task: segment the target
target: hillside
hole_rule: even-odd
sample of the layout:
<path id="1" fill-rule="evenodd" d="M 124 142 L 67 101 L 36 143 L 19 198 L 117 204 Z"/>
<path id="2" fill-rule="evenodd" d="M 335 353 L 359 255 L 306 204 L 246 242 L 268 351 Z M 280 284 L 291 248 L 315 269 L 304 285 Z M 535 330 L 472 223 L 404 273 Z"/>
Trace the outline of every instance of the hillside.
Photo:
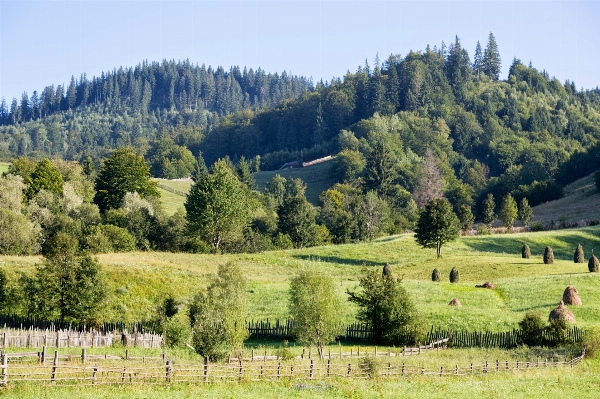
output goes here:
<path id="1" fill-rule="evenodd" d="M 319 195 L 337 182 L 329 175 L 330 162 L 325 162 L 310 167 L 259 172 L 254 174 L 255 180 L 260 191 L 263 192 L 267 183 L 277 174 L 287 179 L 291 178 L 295 179 L 300 178 L 307 185 L 306 196 L 307 200 L 315 205 L 318 203 Z"/>
<path id="2" fill-rule="evenodd" d="M 557 200 L 547 202 L 533 207 L 534 216 L 533 220 L 542 222 L 545 226 L 555 222 L 556 224 L 565 223 L 573 224 L 582 221 L 600 220 L 600 194 L 597 190 L 595 183 L 593 174 L 576 181 L 564 187 L 565 196 Z"/>
<path id="3" fill-rule="evenodd" d="M 444 247 L 443 259 L 435 259 L 435 250 L 418 248 L 412 235 L 389 237 L 369 243 L 332 246 L 241 255 L 204 255 L 145 252 L 97 255 L 106 272 L 110 288 L 109 307 L 103 316 L 108 320 L 138 320 L 152 317 L 157 303 L 169 293 L 184 303 L 205 286 L 220 264 L 235 262 L 241 266 L 247 279 L 250 298 L 248 318 L 256 320 L 287 318 L 287 295 L 290 279 L 301 269 L 317 268 L 326 272 L 339 282 L 339 294 L 344 295 L 346 289 L 355 287 L 362 266 L 381 268 L 388 261 L 415 299 L 426 324 L 446 328 L 477 330 L 486 329 L 501 331 L 514 328 L 527 310 L 546 315 L 559 301 L 566 286 L 571 283 L 577 287 L 585 305 L 573 309 L 580 327 L 600 322 L 600 304 L 594 299 L 600 297 L 600 275 L 588 273 L 587 264 L 574 264 L 571 258 L 577 243 L 582 243 L 587 256 L 600 245 L 600 227 L 534 233 L 472 237 L 464 237 Z M 16 284 L 19 273 L 31 273 L 42 258 L 3 256 L 0 263 L 12 284 Z M 543 265 L 541 256 L 546 245 L 552 245 L 556 259 L 554 265 Z M 447 283 L 447 277 L 452 266 L 458 266 L 461 278 L 459 285 Z M 524 242 L 531 246 L 532 259 L 522 259 L 519 252 Z M 431 271 L 436 267 L 441 269 L 442 283 L 430 282 Z M 490 280 L 499 286 L 497 290 L 484 290 L 474 286 Z M 354 321 L 355 309 L 348 304 L 345 309 L 345 322 Z M 461 309 L 450 308 L 446 303 L 457 296 L 463 304 Z"/>

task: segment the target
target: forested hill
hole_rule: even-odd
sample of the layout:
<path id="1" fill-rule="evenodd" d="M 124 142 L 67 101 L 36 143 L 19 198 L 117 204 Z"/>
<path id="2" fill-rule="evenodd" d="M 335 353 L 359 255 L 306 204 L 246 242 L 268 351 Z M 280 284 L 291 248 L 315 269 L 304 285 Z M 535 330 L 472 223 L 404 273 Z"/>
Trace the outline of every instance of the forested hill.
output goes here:
<path id="1" fill-rule="evenodd" d="M 447 47 L 444 43 L 402 56 L 396 55 L 359 67 L 357 71 L 314 86 L 305 78 L 233 69 L 228 72 L 174 62 L 142 64 L 130 69 L 120 69 L 88 81 L 84 76 L 71 82 L 67 89 L 50 87 L 1 108 L 3 157 L 26 155 L 35 156 L 53 155 L 80 160 L 89 154 L 96 160 L 109 148 L 131 145 L 143 152 L 149 150 L 154 157 L 159 150 L 151 144 L 159 136 L 174 155 L 173 144 L 186 147 L 195 155 L 201 150 L 209 163 L 226 155 L 233 159 L 260 157 L 260 169 L 276 169 L 286 161 L 311 159 L 344 151 L 337 165 L 337 179 L 355 184 L 387 196 L 393 186 L 414 193 L 426 168 L 428 151 L 432 162 L 440 168 L 446 195 L 451 199 L 480 198 L 489 192 L 504 196 L 507 192 L 541 201 L 560 195 L 556 177 L 565 185 L 576 166 L 576 159 L 587 159 L 585 151 L 600 140 L 600 89 L 578 90 L 573 81 L 560 82 L 545 71 L 512 59 L 507 81 L 498 80 L 503 58 L 494 37 L 491 33 L 484 48 L 478 44 L 471 57 L 458 38 Z M 376 156 L 382 156 L 379 164 L 387 170 L 368 172 L 377 163 Z M 384 174 L 369 180 L 380 172 Z"/>
<path id="2" fill-rule="evenodd" d="M 39 92 L 35 91 L 30 95 L 24 91 L 20 100 L 14 99 L 9 103 L 3 98 L 0 104 L 1 139 L 4 144 L 3 158 L 8 158 L 7 147 L 11 156 L 24 155 L 56 155 L 72 159 L 80 159 L 82 154 L 93 154 L 109 148 L 130 145 L 140 145 L 157 137 L 162 129 L 171 130 L 176 126 L 188 126 L 203 131 L 212 125 L 218 124 L 220 116 L 246 109 L 257 110 L 268 108 L 285 99 L 296 98 L 306 92 L 314 89 L 311 81 L 303 77 L 291 76 L 284 72 L 280 74 L 267 73 L 260 68 L 256 71 L 233 67 L 227 72 L 221 67 L 216 68 L 194 65 L 188 62 L 165 61 L 161 62 L 143 62 L 135 67 L 115 69 L 88 80 L 85 74 L 78 79 L 72 78 L 68 85 L 48 86 Z"/>

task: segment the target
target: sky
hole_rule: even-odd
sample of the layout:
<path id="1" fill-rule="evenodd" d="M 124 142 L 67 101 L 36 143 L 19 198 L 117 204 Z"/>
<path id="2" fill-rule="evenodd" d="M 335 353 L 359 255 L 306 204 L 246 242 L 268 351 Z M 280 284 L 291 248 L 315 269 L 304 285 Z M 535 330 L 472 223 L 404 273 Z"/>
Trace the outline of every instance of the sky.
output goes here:
<path id="1" fill-rule="evenodd" d="M 20 99 L 22 93 L 40 92 L 48 85 L 68 84 L 72 75 L 78 78 L 84 73 L 90 78 L 117 67 L 134 66 L 142 61 L 189 60 L 193 63 L 224 67 L 227 71 L 233 65 L 279 73 L 283 71 L 312 78 L 315 82 L 342 76 L 368 61 L 372 66 L 377 53 L 383 61 L 391 54 L 405 55 L 411 50 L 424 50 L 427 45 L 450 44 L 457 35 L 472 59 L 477 40 L 485 47 L 489 33 L 493 31 L 502 59 L 501 79 L 505 79 L 514 56 L 564 82 L 568 79 L 575 82 L 578 88 L 591 89 L 600 85 L 600 1 L 262 1 L 52 1 L 0 1 L 0 97 Z"/>

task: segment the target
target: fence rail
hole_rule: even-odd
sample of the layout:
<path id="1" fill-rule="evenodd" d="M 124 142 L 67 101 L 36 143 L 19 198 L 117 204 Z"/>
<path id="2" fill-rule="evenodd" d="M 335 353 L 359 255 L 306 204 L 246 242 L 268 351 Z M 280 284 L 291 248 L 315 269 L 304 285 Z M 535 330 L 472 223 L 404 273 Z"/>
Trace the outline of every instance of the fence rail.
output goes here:
<path id="1" fill-rule="evenodd" d="M 125 362 L 122 366 L 102 366 L 85 364 L 86 358 L 82 357 L 82 365 L 72 361 L 61 363 L 59 354 L 56 350 L 52 361 L 34 366 L 27 364 L 9 364 L 8 354 L 2 355 L 2 363 L 0 367 L 0 384 L 6 386 L 10 384 L 26 382 L 48 383 L 55 385 L 139 384 L 184 382 L 191 383 L 204 383 L 216 381 L 241 381 L 295 379 L 326 379 L 335 377 L 360 378 L 386 377 L 390 378 L 407 377 L 414 375 L 423 375 L 444 377 L 506 372 L 522 372 L 534 369 L 574 367 L 582 361 L 585 355 L 585 349 L 581 355 L 568 361 L 551 361 L 547 359 L 534 361 L 495 361 L 462 366 L 456 365 L 449 368 L 442 366 L 435 369 L 389 362 L 374 368 L 370 363 L 334 362 L 330 359 L 322 361 L 309 360 L 291 363 L 273 362 L 249 362 L 241 360 L 233 363 L 210 363 L 206 357 L 203 364 L 175 364 L 168 360 L 162 364 L 148 364 L 141 366 Z"/>
<path id="2" fill-rule="evenodd" d="M 162 189 L 170 192 L 179 196 L 186 197 L 187 197 L 187 193 L 183 192 L 179 190 L 174 189 L 166 185 L 158 183 L 158 187 Z"/>

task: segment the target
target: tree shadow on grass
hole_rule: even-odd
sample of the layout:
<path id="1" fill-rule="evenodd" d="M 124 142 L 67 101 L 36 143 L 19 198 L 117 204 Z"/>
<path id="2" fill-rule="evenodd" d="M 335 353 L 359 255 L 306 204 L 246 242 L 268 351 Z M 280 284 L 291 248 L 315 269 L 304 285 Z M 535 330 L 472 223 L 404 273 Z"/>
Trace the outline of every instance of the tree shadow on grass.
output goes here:
<path id="1" fill-rule="evenodd" d="M 361 259 L 348 258 L 344 258 L 336 256 L 324 256 L 302 255 L 293 255 L 294 259 L 295 258 L 307 261 L 321 262 L 335 264 L 342 264 L 352 266 L 385 266 L 386 262 L 377 261 Z"/>
<path id="2" fill-rule="evenodd" d="M 595 249 L 595 253 L 600 253 L 600 237 L 593 235 L 594 233 L 583 231 L 576 231 L 565 229 L 564 234 L 548 236 L 548 244 L 544 243 L 544 238 L 540 236 L 530 238 L 522 235 L 513 235 L 509 234 L 485 236 L 474 238 L 469 238 L 461 241 L 464 245 L 478 252 L 491 252 L 501 254 L 513 254 L 520 257 L 522 246 L 527 243 L 530 247 L 531 253 L 531 258 L 543 257 L 546 244 L 552 247 L 555 259 L 568 260 L 572 260 L 574 251 L 577 245 L 581 243 L 584 248 L 586 258 L 590 256 L 592 249 Z"/>
<path id="3" fill-rule="evenodd" d="M 558 302 L 555 302 L 551 303 L 543 304 L 531 306 L 519 308 L 512 311 L 516 312 L 527 312 L 541 310 L 551 308 L 555 308 L 558 304 Z"/>

